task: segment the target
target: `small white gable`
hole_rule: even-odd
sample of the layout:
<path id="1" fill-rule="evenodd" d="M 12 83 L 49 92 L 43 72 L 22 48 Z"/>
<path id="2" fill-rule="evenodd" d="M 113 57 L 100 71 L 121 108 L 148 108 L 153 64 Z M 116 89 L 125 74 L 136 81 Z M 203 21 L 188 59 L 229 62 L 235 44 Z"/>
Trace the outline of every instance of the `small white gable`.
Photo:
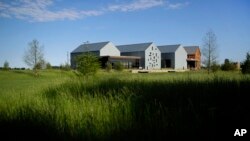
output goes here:
<path id="1" fill-rule="evenodd" d="M 105 46 L 101 48 L 100 52 L 100 56 L 120 56 L 120 52 L 115 45 L 111 42 L 109 42 L 109 43 L 105 45 Z"/>

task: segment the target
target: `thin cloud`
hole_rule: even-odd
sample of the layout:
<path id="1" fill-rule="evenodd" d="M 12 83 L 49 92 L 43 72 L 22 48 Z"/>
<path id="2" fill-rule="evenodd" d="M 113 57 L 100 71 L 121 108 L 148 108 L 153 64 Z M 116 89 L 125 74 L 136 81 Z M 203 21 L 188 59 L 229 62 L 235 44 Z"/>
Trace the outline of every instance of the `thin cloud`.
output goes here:
<path id="1" fill-rule="evenodd" d="M 9 18 L 11 18 L 11 16 L 5 13 L 0 13 L 0 17 Z"/>
<path id="2" fill-rule="evenodd" d="M 108 8 L 109 11 L 119 11 L 126 12 L 131 11 L 142 10 L 150 8 L 164 5 L 164 1 L 162 0 L 135 0 L 137 1 L 133 1 L 133 2 L 128 4 L 124 4 L 110 5 Z"/>
<path id="3" fill-rule="evenodd" d="M 171 10 L 179 9 L 183 8 L 189 5 L 189 2 L 179 3 L 169 3 L 169 1 L 166 5 L 167 9 L 173 9 Z"/>
<path id="4" fill-rule="evenodd" d="M 0 2 L 0 17 L 7 18 L 14 18 L 28 21 L 33 22 L 44 22 L 62 20 L 75 20 L 82 19 L 86 17 L 97 16 L 102 15 L 108 12 L 130 12 L 140 10 L 144 10 L 156 7 L 167 7 L 167 9 L 171 9 L 173 10 L 182 8 L 188 6 L 189 4 L 188 2 L 182 3 L 171 3 L 167 1 L 163 0 L 133 0 L 129 3 L 121 3 L 121 0 L 115 2 L 119 4 L 113 4 L 98 10 L 83 10 L 71 9 L 67 8 L 59 10 L 52 10 L 54 2 L 53 0 L 17 0 L 8 3 L 4 2 Z"/>
<path id="5" fill-rule="evenodd" d="M 57 11 L 51 10 L 48 8 L 53 5 L 53 1 L 51 0 L 19 0 L 8 4 L 7 4 L 0 2 L 0 17 L 11 17 L 24 20 L 39 22 L 43 22 L 61 20 L 72 20 L 81 19 L 85 17 L 92 16 L 97 16 L 102 14 L 103 12 L 102 11 L 94 10 L 87 11 L 81 10 L 82 11 L 71 9 L 65 9 Z"/>

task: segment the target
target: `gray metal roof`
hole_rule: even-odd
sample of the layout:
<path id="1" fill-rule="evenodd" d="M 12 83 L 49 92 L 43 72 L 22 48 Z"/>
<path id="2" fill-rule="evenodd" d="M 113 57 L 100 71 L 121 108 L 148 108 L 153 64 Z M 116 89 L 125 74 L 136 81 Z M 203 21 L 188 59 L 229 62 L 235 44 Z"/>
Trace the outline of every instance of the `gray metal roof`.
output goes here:
<path id="1" fill-rule="evenodd" d="M 151 42 L 149 43 L 140 43 L 136 44 L 122 45 L 117 46 L 117 47 L 120 51 L 121 52 L 133 52 L 144 51 L 153 43 Z"/>
<path id="2" fill-rule="evenodd" d="M 167 45 L 157 46 L 161 52 L 162 53 L 172 53 L 176 52 L 176 50 L 182 45 L 179 44 L 175 44 L 177 45 Z"/>
<path id="3" fill-rule="evenodd" d="M 101 47 L 102 48 L 110 42 L 108 41 L 106 42 L 91 43 L 83 44 L 79 46 L 74 50 L 71 52 L 74 53 L 84 52 L 93 51 L 100 51 Z"/>
<path id="4" fill-rule="evenodd" d="M 200 47 L 198 46 L 185 46 L 184 49 L 186 50 L 187 54 L 195 54 L 196 49 Z"/>

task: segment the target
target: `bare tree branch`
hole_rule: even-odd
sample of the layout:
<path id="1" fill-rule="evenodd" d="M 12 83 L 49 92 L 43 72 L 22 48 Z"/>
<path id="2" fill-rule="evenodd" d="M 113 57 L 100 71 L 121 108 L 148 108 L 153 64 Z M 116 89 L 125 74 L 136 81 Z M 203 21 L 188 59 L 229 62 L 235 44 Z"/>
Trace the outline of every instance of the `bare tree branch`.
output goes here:
<path id="1" fill-rule="evenodd" d="M 203 58 L 203 64 L 207 67 L 208 71 L 208 73 L 210 72 L 211 68 L 212 65 L 217 63 L 217 57 L 218 59 L 217 50 L 218 46 L 217 43 L 217 39 L 215 33 L 210 29 L 205 35 L 203 39 L 203 46 L 202 53 L 204 57 Z"/>
<path id="2" fill-rule="evenodd" d="M 35 68 L 37 64 L 43 62 L 44 60 L 44 58 L 43 47 L 39 45 L 39 42 L 35 39 L 27 45 L 29 46 L 28 50 L 25 51 L 25 54 L 23 60 L 24 58 L 24 61 L 26 64 L 34 69 L 37 69 Z"/>

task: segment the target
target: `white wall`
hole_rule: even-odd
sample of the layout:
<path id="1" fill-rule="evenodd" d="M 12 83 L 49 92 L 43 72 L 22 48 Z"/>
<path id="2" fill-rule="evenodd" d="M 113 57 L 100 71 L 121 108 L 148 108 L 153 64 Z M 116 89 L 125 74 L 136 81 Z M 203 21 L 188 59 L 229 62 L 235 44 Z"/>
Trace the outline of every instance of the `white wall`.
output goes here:
<path id="1" fill-rule="evenodd" d="M 161 53 L 159 49 L 158 49 L 156 45 L 152 44 L 145 50 L 145 69 L 161 69 Z"/>
<path id="2" fill-rule="evenodd" d="M 181 46 L 176 50 L 175 55 L 175 69 L 187 69 L 187 60 L 186 62 L 187 57 L 187 53 L 183 47 L 184 46 Z"/>
<path id="3" fill-rule="evenodd" d="M 100 56 L 120 56 L 120 52 L 113 43 L 110 42 L 100 50 Z"/>

